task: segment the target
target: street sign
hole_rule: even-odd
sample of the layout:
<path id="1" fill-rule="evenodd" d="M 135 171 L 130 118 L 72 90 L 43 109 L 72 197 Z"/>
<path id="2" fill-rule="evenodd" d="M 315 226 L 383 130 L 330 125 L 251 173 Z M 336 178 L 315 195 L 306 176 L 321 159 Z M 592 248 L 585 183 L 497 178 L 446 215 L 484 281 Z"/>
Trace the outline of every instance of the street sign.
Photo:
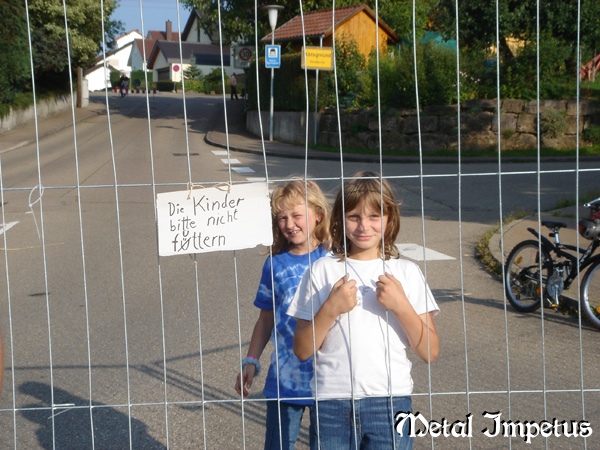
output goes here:
<path id="1" fill-rule="evenodd" d="M 242 69 L 247 68 L 250 66 L 252 60 L 255 53 L 255 46 L 238 46 L 234 48 L 234 67 Z"/>
<path id="2" fill-rule="evenodd" d="M 280 55 L 281 56 L 281 45 L 266 45 L 265 66 L 267 68 L 279 68 L 281 61 Z"/>
<path id="3" fill-rule="evenodd" d="M 304 69 L 306 64 L 306 69 L 321 70 L 333 70 L 333 47 L 318 47 L 308 46 L 303 48 L 301 64 L 302 69 Z M 305 54 L 306 56 L 306 62 L 305 60 Z"/>

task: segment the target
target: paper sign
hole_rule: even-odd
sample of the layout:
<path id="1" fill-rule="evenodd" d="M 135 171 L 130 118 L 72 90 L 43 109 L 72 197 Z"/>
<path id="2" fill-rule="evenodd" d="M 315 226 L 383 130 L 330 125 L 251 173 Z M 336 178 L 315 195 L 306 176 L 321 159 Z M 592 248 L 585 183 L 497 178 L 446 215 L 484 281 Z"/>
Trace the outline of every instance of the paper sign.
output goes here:
<path id="1" fill-rule="evenodd" d="M 181 191 L 157 194 L 157 204 L 159 247 L 159 256 L 166 256 L 252 248 L 261 245 L 270 246 L 273 242 L 270 202 L 266 183 L 251 183 L 248 184 L 195 189 L 191 191 Z"/>

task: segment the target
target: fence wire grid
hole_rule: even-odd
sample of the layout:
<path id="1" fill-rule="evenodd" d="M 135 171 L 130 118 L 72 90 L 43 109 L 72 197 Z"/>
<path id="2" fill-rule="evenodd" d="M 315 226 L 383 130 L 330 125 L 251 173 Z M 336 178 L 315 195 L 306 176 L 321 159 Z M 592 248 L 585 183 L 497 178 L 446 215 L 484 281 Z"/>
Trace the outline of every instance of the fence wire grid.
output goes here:
<path id="1" fill-rule="evenodd" d="M 579 156 L 568 158 L 544 159 L 539 143 L 535 159 L 515 162 L 504 159 L 501 120 L 497 120 L 497 156 L 465 165 L 461 145 L 461 103 L 457 107 L 457 159 L 434 164 L 423 150 L 422 111 L 416 108 L 420 156 L 412 161 L 390 162 L 383 155 L 381 102 L 378 94 L 378 162 L 356 161 L 344 150 L 342 134 L 336 161 L 310 158 L 308 125 L 305 131 L 305 158 L 288 159 L 270 155 L 260 114 L 260 156 L 231 150 L 231 118 L 239 108 L 225 94 L 202 96 L 184 91 L 123 99 L 109 91 L 90 95 L 90 106 L 98 112 L 80 121 L 74 85 L 70 85 L 70 126 L 51 134 L 43 133 L 50 119 L 40 119 L 28 14 L 29 53 L 34 99 L 33 143 L 0 153 L 0 200 L 2 204 L 2 247 L 5 284 L 0 301 L 0 323 L 4 345 L 4 382 L 0 406 L 0 448 L 38 449 L 254 449 L 263 448 L 266 399 L 261 395 L 263 378 L 256 378 L 249 397 L 242 400 L 233 389 L 259 311 L 252 305 L 265 256 L 257 249 L 168 257 L 158 256 L 156 198 L 158 193 L 227 184 L 266 182 L 270 189 L 296 176 L 319 183 L 330 200 L 343 181 L 362 169 L 374 170 L 391 183 L 401 204 L 401 231 L 397 243 L 403 255 L 418 262 L 442 312 L 435 320 L 441 340 L 440 357 L 430 365 L 413 359 L 413 411 L 439 423 L 414 441 L 414 448 L 456 449 L 543 448 L 559 449 L 598 448 L 600 428 L 600 392 L 597 332 L 575 308 L 559 312 L 547 307 L 531 314 L 519 314 L 507 304 L 502 277 L 490 275 L 473 255 L 483 238 L 503 256 L 528 233 L 518 233 L 529 225 L 542 231 L 541 220 L 559 215 L 570 227 L 561 232 L 562 239 L 581 246 L 576 226 L 585 209 L 558 206 L 563 199 L 576 206 L 581 195 L 598 187 L 599 162 Z M 217 122 L 225 137 L 224 151 L 204 143 L 204 137 Z M 456 20 L 456 98 L 461 98 L 460 29 Z M 308 418 L 306 413 L 296 448 L 308 448 Z M 532 425 L 545 421 L 555 426 L 526 440 Z M 500 60 L 497 56 L 496 117 L 501 108 Z M 225 82 L 220 4 L 218 29 L 223 87 Z M 70 56 L 68 4 L 63 1 L 67 47 Z M 496 48 L 500 48 L 499 8 L 502 2 L 496 2 Z M 308 69 L 304 69 L 307 116 L 309 111 Z M 262 357 L 264 367 L 273 348 L 269 343 Z M 254 24 L 264 19 L 255 3 Z M 140 1 L 141 34 L 145 35 L 143 9 Z M 520 210 L 527 211 L 522 220 L 512 220 Z M 582 432 L 583 423 L 588 423 L 594 433 Z M 340 109 L 334 117 L 342 130 Z M 418 81 L 414 95 L 420 105 Z M 332 36 L 335 42 L 335 4 Z M 185 60 L 179 40 L 181 65 Z M 581 130 L 577 107 L 577 130 Z"/>

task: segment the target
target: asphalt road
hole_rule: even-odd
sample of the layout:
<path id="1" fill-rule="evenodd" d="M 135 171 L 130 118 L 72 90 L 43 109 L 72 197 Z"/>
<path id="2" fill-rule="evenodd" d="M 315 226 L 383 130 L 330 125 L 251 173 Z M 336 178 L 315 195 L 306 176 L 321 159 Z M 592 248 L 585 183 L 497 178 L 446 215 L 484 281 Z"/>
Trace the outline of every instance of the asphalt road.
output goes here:
<path id="1" fill-rule="evenodd" d="M 251 401 L 240 403 L 233 388 L 241 353 L 245 353 L 257 312 L 252 305 L 264 256 L 259 249 L 160 258 L 157 253 L 154 201 L 156 193 L 187 189 L 188 183 L 240 182 L 267 176 L 274 181 L 305 173 L 303 161 L 246 154 L 219 155 L 203 138 L 219 116 L 222 100 L 215 97 L 189 96 L 184 119 L 182 102 L 175 95 L 155 96 L 148 105 L 143 96 L 110 96 L 110 128 L 106 112 L 77 124 L 75 149 L 73 128 L 65 128 L 40 140 L 39 147 L 28 145 L 1 155 L 2 214 L 7 227 L 0 265 L 6 278 L 0 293 L 0 319 L 5 345 L 4 391 L 0 403 L 0 448 L 45 449 L 83 449 L 94 448 L 261 449 L 265 408 L 257 381 Z M 577 318 L 545 310 L 543 324 L 539 312 L 523 315 L 505 306 L 501 283 L 484 271 L 474 257 L 474 246 L 482 234 L 494 227 L 499 217 L 519 208 L 534 210 L 539 206 L 551 210 L 561 199 L 574 198 L 577 181 L 582 192 L 598 187 L 598 162 L 580 163 L 578 179 L 574 162 L 543 162 L 538 177 L 535 163 L 503 164 L 501 178 L 497 161 L 481 164 L 385 164 L 382 171 L 391 181 L 403 206 L 399 244 L 418 244 L 452 258 L 420 262 L 442 311 L 436 322 L 442 340 L 440 358 L 429 367 L 413 358 L 414 410 L 435 421 L 473 420 L 472 437 L 425 437 L 416 439 L 415 448 L 508 449 L 509 438 L 485 436 L 482 429 L 493 426 L 485 412 L 502 412 L 502 419 L 515 421 L 586 420 L 595 428 L 586 448 L 598 448 L 600 427 L 599 333 L 584 323 L 580 330 Z M 309 160 L 305 171 L 333 198 L 342 172 L 346 177 L 362 169 L 380 170 L 379 164 Z M 511 439 L 512 448 L 584 449 L 582 437 L 535 437 L 530 445 L 517 436 Z M 303 428 L 299 448 L 308 448 L 307 430 Z"/>

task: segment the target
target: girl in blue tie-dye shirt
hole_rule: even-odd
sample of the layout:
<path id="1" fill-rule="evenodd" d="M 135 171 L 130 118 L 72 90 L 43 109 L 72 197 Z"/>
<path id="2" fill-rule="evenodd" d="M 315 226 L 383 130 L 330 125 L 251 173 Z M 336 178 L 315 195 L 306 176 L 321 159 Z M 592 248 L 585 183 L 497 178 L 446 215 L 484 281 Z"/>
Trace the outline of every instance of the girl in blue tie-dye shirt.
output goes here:
<path id="1" fill-rule="evenodd" d="M 293 338 L 297 320 L 285 314 L 298 285 L 309 265 L 326 254 L 329 241 L 329 208 L 321 189 L 312 181 L 293 180 L 274 190 L 271 201 L 274 241 L 272 252 L 264 264 L 260 283 L 254 304 L 261 310 L 254 329 L 246 358 L 242 361 L 243 371 L 237 378 L 235 389 L 245 397 L 260 369 L 259 359 L 270 337 L 277 348 L 273 353 L 263 392 L 265 397 L 280 400 L 267 402 L 266 438 L 265 449 L 293 449 L 299 433 L 302 416 L 305 409 L 312 404 L 310 382 L 313 375 L 312 359 L 301 361 L 293 354 Z"/>

